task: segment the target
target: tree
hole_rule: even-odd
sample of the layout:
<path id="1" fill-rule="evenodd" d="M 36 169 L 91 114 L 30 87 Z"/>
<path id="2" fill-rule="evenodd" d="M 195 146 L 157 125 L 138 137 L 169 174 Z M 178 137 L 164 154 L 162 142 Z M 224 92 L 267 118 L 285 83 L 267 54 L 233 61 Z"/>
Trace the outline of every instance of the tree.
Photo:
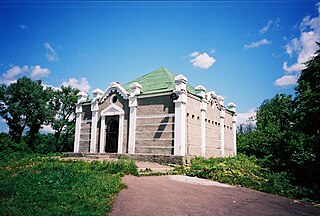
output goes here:
<path id="1" fill-rule="evenodd" d="M 252 130 L 245 134 L 238 134 L 240 151 L 248 155 L 253 155 L 263 160 L 265 165 L 275 170 L 281 170 L 285 169 L 286 163 L 289 159 L 293 150 L 290 146 L 290 140 L 292 135 L 290 131 L 292 127 L 292 102 L 291 95 L 277 94 L 274 98 L 265 100 L 263 102 L 257 110 L 256 119 L 256 130 Z"/>
<path id="2" fill-rule="evenodd" d="M 71 145 L 67 145 L 73 142 L 73 139 L 70 139 L 71 136 L 73 138 L 75 129 L 75 111 L 77 99 L 77 94 L 79 90 L 71 87 L 71 86 L 66 87 L 62 86 L 60 90 L 56 91 L 54 96 L 50 103 L 53 110 L 55 114 L 51 120 L 50 123 L 52 127 L 55 131 L 55 142 L 58 147 L 58 151 L 64 151 L 62 150 L 71 151 L 70 147 Z"/>
<path id="3" fill-rule="evenodd" d="M 8 86 L 4 85 L 1 85 L 0 90 L 0 114 L 3 119 L 5 119 L 9 127 L 9 133 L 13 141 L 20 143 L 23 133 L 28 128 L 27 135 L 28 137 L 27 142 L 29 147 L 33 149 L 33 141 L 35 136 L 39 131 L 41 127 L 50 117 L 51 112 L 48 112 L 48 103 L 51 93 L 51 89 L 44 89 L 42 85 L 40 80 L 34 81 L 26 77 L 19 78 L 16 83 L 13 83 Z"/>
<path id="4" fill-rule="evenodd" d="M 302 70 L 295 89 L 296 91 L 296 96 L 294 101 L 295 109 L 295 130 L 301 132 L 304 136 L 303 142 L 305 149 L 308 149 L 311 157 L 308 162 L 308 167 L 305 166 L 301 178 L 303 181 L 316 182 L 320 182 L 320 177 L 313 174 L 320 172 L 320 43 L 316 42 L 319 47 L 314 56 L 309 61 L 305 63 L 306 67 L 304 70 Z"/>

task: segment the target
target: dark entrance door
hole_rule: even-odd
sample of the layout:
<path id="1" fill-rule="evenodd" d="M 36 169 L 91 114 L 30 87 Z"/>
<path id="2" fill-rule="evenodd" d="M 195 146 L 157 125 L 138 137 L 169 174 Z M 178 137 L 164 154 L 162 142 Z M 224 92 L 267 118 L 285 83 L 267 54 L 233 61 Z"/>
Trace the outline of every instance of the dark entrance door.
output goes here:
<path id="1" fill-rule="evenodd" d="M 116 119 L 110 119 L 107 124 L 106 135 L 106 152 L 112 153 L 116 153 L 118 148 L 118 135 L 119 129 L 118 118 Z"/>

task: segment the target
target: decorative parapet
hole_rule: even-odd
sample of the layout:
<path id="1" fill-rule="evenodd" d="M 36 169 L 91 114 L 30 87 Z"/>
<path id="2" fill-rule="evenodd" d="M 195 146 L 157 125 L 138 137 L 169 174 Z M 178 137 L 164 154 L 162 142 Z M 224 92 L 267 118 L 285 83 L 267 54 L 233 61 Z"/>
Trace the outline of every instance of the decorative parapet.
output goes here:
<path id="1" fill-rule="evenodd" d="M 228 107 L 227 105 L 228 110 L 235 112 L 236 112 L 236 104 L 232 102 L 228 103 Z"/>
<path id="2" fill-rule="evenodd" d="M 213 98 L 217 96 L 216 95 L 215 91 L 209 91 L 211 92 L 207 92 L 206 95 L 207 99 Z"/>
<path id="3" fill-rule="evenodd" d="M 195 87 L 196 94 L 202 98 L 203 99 L 205 99 L 206 93 L 206 88 L 201 85 L 199 85 Z"/>
<path id="4" fill-rule="evenodd" d="M 175 83 L 176 87 L 176 89 L 174 90 L 179 91 L 186 92 L 186 85 L 188 80 L 187 79 L 184 75 L 180 74 L 174 78 Z"/>
<path id="5" fill-rule="evenodd" d="M 117 92 L 119 93 L 122 98 L 127 99 L 128 99 L 128 97 L 129 93 L 121 86 L 119 82 L 111 82 L 109 86 L 105 91 L 101 98 L 100 97 L 100 102 L 102 102 L 111 94 L 116 91 Z"/>
<path id="6" fill-rule="evenodd" d="M 93 98 L 91 102 L 91 111 L 98 111 L 99 108 L 98 105 L 99 100 L 102 96 L 103 95 L 103 91 L 100 89 L 95 89 L 91 92 L 93 93 Z"/>
<path id="7" fill-rule="evenodd" d="M 217 96 L 218 101 L 221 106 L 224 106 L 224 97 L 223 97 L 220 95 Z"/>
<path id="8" fill-rule="evenodd" d="M 92 91 L 93 95 L 93 100 L 96 100 L 102 97 L 103 93 L 103 91 L 102 90 L 97 88 L 98 89 L 95 89 Z"/>
<path id="9" fill-rule="evenodd" d="M 187 78 L 183 75 L 181 74 L 177 76 L 174 79 L 176 85 L 175 86 L 175 90 L 172 92 L 177 96 L 174 100 L 175 103 L 184 103 L 184 105 L 187 101 L 187 88 L 186 90 Z"/>
<path id="10" fill-rule="evenodd" d="M 86 102 L 88 98 L 88 94 L 84 92 L 83 93 L 82 91 L 77 94 L 78 99 L 77 103 L 79 104 L 83 102 Z"/>
<path id="11" fill-rule="evenodd" d="M 130 86 L 130 91 L 131 89 L 130 96 L 136 96 L 140 94 L 141 92 L 142 87 L 141 84 L 140 84 L 136 82 L 134 84 L 133 82 Z"/>

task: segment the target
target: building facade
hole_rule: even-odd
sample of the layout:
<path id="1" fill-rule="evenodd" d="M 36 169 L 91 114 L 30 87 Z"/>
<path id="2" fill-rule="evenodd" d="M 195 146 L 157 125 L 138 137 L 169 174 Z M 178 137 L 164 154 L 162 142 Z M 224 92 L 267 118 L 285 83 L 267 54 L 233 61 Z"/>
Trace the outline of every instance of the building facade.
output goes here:
<path id="1" fill-rule="evenodd" d="M 236 156 L 236 106 L 233 102 L 224 107 L 224 97 L 215 94 L 213 91 L 207 92 L 205 88 L 200 85 L 195 88 L 188 84 L 186 77 L 181 74 L 177 76 L 164 67 L 162 67 L 135 80 L 123 85 L 117 82 L 112 82 L 104 92 L 99 89 L 93 90 L 93 99 L 88 101 L 88 95 L 83 92 L 79 92 L 76 113 L 76 128 L 74 148 L 74 152 L 93 153 L 148 154 L 163 155 L 218 157 Z"/>

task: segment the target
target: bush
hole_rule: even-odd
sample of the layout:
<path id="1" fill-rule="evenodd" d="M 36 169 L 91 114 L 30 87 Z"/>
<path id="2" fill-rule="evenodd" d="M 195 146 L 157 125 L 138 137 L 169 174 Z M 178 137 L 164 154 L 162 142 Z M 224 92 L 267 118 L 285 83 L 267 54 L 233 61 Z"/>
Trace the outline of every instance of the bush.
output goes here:
<path id="1" fill-rule="evenodd" d="M 189 167 L 180 167 L 180 172 L 190 176 L 196 176 L 196 177 L 209 179 L 223 183 L 227 183 L 233 185 L 242 186 L 269 193 L 276 194 L 293 198 L 309 198 L 317 201 L 315 194 L 311 190 L 304 187 L 293 186 L 291 182 L 292 176 L 285 172 L 273 172 L 266 168 L 260 166 L 256 157 L 249 157 L 240 154 L 236 157 L 228 158 L 211 158 L 207 159 L 200 157 L 193 159 Z"/>

